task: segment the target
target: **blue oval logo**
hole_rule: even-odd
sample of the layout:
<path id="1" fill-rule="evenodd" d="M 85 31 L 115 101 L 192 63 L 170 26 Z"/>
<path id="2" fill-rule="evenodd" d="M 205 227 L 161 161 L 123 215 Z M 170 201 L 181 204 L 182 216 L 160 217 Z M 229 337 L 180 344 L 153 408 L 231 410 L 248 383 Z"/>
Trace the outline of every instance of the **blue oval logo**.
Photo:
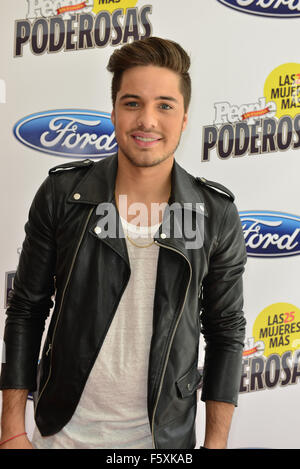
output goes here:
<path id="1" fill-rule="evenodd" d="M 268 211 L 248 211 L 239 213 L 245 238 L 246 248 L 248 256 L 253 257 L 286 257 L 300 254 L 300 217 L 295 215 L 278 212 Z"/>
<path id="2" fill-rule="evenodd" d="M 96 158 L 109 156 L 117 153 L 117 143 L 115 139 L 114 127 L 110 118 L 110 114 L 88 110 L 54 110 L 38 113 L 36 113 L 23 118 L 16 123 L 13 130 L 16 138 L 25 145 L 35 150 L 57 156 L 72 157 Z"/>
<path id="3" fill-rule="evenodd" d="M 220 3 L 228 7 L 245 13 L 262 16 L 281 18 L 300 17 L 300 3 L 298 0 L 295 6 L 295 0 L 289 0 L 288 2 L 284 0 L 229 0 L 216 0 Z"/>

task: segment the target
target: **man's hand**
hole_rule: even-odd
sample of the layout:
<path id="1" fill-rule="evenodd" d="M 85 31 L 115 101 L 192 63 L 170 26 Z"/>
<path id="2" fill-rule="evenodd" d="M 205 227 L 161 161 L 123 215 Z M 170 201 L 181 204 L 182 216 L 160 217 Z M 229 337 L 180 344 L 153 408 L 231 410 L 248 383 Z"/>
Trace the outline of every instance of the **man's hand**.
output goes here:
<path id="1" fill-rule="evenodd" d="M 231 423 L 232 418 L 235 406 L 233 404 L 221 402 L 213 401 L 206 401 L 206 431 L 205 436 L 204 447 L 210 449 L 226 449 L 227 445 L 227 441 Z"/>

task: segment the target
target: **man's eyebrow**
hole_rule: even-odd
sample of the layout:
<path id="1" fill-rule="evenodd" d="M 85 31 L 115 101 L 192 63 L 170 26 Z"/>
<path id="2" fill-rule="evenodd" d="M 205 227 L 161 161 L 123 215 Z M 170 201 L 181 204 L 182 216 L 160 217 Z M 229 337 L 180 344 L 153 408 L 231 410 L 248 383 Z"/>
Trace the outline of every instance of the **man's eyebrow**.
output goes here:
<path id="1" fill-rule="evenodd" d="M 123 100 L 131 98 L 132 99 L 141 99 L 141 97 L 139 95 L 131 94 L 126 93 L 120 97 L 120 100 Z M 177 103 L 178 101 L 175 97 L 169 96 L 159 96 L 154 99 L 156 100 L 164 100 L 168 101 L 175 102 Z"/>
<path id="2" fill-rule="evenodd" d="M 121 96 L 120 99 L 121 100 L 127 99 L 130 98 L 139 99 L 140 97 L 140 96 L 132 94 L 125 94 Z"/>
<path id="3" fill-rule="evenodd" d="M 171 96 L 159 96 L 155 99 L 158 100 L 166 100 L 174 102 L 178 102 L 176 98 Z"/>

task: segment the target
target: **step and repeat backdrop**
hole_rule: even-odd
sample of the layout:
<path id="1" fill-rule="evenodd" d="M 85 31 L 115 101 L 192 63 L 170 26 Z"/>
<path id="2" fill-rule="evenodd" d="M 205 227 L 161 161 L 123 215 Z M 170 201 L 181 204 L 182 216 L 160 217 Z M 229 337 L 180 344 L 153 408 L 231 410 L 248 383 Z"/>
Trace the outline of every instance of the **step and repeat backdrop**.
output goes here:
<path id="1" fill-rule="evenodd" d="M 13 282 L 24 236 L 24 226 L 33 196 L 50 168 L 58 164 L 81 158 L 108 158 L 118 150 L 111 121 L 110 76 L 105 67 L 113 50 L 125 43 L 153 35 L 178 41 L 191 54 L 193 91 L 188 127 L 184 133 L 177 155 L 178 162 L 194 175 L 217 181 L 228 187 L 235 195 L 247 246 L 248 259 L 244 281 L 247 329 L 240 388 L 239 405 L 234 414 L 228 448 L 300 448 L 298 406 L 300 386 L 300 305 L 299 271 L 300 267 L 300 65 L 299 46 L 300 0 L 171 0 L 11 0 L 1 5 L 0 28 L 0 144 L 1 151 L 0 196 L 2 227 L 0 233 L 0 340 L 2 345 L 7 301 Z M 203 443 L 205 407 L 200 401 L 197 422 L 198 445 Z M 28 399 L 27 420 L 29 435 L 34 427 L 32 402 Z M 203 349 L 199 365 L 203 362 Z"/>

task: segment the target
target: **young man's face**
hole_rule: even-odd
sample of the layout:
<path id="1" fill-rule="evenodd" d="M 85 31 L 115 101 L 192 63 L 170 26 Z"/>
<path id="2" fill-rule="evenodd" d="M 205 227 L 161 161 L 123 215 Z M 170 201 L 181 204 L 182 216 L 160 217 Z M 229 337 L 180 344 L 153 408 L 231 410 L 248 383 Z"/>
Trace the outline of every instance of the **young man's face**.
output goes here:
<path id="1" fill-rule="evenodd" d="M 123 72 L 120 89 L 117 94 L 114 108 L 112 114 L 112 121 L 115 127 L 116 137 L 119 148 L 119 157 L 126 157 L 133 165 L 143 167 L 154 166 L 173 156 L 180 140 L 181 132 L 185 129 L 187 122 L 187 114 L 184 110 L 184 103 L 183 96 L 180 91 L 180 77 L 174 72 L 166 68 L 151 66 L 138 66 Z"/>

